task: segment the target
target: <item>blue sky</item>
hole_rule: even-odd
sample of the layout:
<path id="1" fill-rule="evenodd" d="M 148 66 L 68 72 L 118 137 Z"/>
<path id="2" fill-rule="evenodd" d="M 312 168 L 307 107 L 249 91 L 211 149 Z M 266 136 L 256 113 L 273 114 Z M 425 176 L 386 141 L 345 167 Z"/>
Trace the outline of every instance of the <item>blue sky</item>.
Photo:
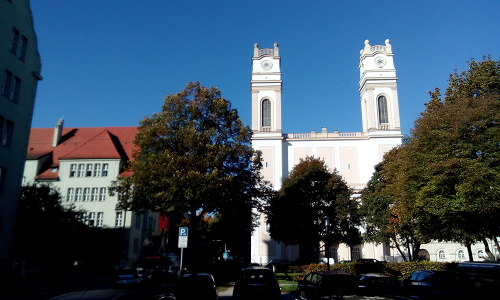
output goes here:
<path id="1" fill-rule="evenodd" d="M 283 130 L 287 133 L 302 133 L 327 127 L 329 131 L 338 130 L 342 132 L 361 131 L 361 119 L 358 86 L 359 76 L 359 52 L 368 38 L 371 45 L 384 44 L 385 38 L 391 40 L 398 80 L 402 132 L 407 134 L 429 98 L 427 92 L 437 87 L 446 88 L 449 74 L 455 70 L 466 70 L 469 59 L 481 60 L 483 55 L 491 54 L 494 60 L 500 59 L 500 2 L 491 0 L 355 1 L 316 0 L 307 1 L 181 0 L 49 0 L 30 0 L 42 63 L 43 80 L 39 83 L 32 127 L 53 127 L 59 118 L 64 118 L 66 127 L 136 126 L 141 119 L 161 110 L 165 96 L 182 90 L 188 82 L 198 81 L 205 86 L 216 86 L 238 111 L 243 123 L 251 123 L 250 76 L 254 42 L 261 48 L 271 48 L 275 42 L 279 43 L 283 84 L 282 104 Z"/>

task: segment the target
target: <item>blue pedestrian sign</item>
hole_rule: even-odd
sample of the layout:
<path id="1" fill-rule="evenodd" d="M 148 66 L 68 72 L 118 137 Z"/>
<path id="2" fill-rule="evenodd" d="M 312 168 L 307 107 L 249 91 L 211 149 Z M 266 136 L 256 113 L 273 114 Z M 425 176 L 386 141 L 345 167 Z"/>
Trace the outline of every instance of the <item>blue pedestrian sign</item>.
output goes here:
<path id="1" fill-rule="evenodd" d="M 188 240 L 188 228 L 186 227 L 179 227 L 178 246 L 178 248 L 187 248 Z"/>

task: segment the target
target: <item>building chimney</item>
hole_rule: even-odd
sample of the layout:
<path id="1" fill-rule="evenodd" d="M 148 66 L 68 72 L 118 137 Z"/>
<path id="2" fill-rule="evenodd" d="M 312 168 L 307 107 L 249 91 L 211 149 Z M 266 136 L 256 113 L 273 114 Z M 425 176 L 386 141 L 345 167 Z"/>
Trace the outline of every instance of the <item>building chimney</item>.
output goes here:
<path id="1" fill-rule="evenodd" d="M 63 127 L 63 123 L 64 123 L 63 119 L 59 119 L 54 129 L 54 133 L 52 147 L 54 148 L 58 145 L 62 135 Z"/>

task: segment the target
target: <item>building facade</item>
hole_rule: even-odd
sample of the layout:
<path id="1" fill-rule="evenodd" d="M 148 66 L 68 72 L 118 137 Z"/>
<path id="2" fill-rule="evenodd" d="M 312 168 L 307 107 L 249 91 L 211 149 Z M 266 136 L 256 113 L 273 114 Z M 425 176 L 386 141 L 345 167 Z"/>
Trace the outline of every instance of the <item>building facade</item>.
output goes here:
<path id="1" fill-rule="evenodd" d="M 131 159 L 137 127 L 103 127 L 81 128 L 63 128 L 63 120 L 59 120 L 54 128 L 32 128 L 30 137 L 24 173 L 24 184 L 39 183 L 47 183 L 59 190 L 62 196 L 62 203 L 84 212 L 84 217 L 87 225 L 101 228 L 122 228 L 124 233 L 125 246 L 122 252 L 120 266 L 130 266 L 139 260 L 149 245 L 151 237 L 158 234 L 158 226 L 159 218 L 158 213 L 146 210 L 137 213 L 117 208 L 117 195 L 110 196 L 109 188 L 118 177 L 132 175 L 124 169 L 127 162 Z"/>
<path id="2" fill-rule="evenodd" d="M 282 127 L 282 85 L 279 49 L 276 43 L 273 48 L 260 48 L 255 43 L 252 64 L 251 92 L 252 98 L 252 145 L 255 150 L 261 150 L 263 167 L 262 172 L 264 179 L 272 183 L 275 189 L 279 190 L 283 180 L 300 161 L 310 155 L 322 159 L 330 169 L 336 169 L 344 178 L 355 194 L 359 194 L 371 178 L 376 164 L 383 160 L 384 153 L 401 144 L 402 136 L 400 126 L 399 103 L 396 71 L 391 43 L 387 39 L 384 45 L 370 45 L 367 39 L 360 54 L 358 67 L 360 71 L 359 86 L 362 132 L 347 132 L 329 131 L 324 126 L 319 132 L 314 131 L 303 133 L 284 133 Z M 296 260 L 299 256 L 298 246 L 287 246 L 271 239 L 265 217 L 261 214 L 260 225 L 251 236 L 251 262 L 265 264 L 274 259 Z M 328 258 L 333 258 L 335 262 L 365 258 L 372 258 L 383 261 L 402 261 L 401 255 L 393 248 L 385 244 L 366 243 L 350 247 L 344 244 L 328 245 Z M 444 262 L 469 260 L 466 247 L 460 244 L 433 242 L 421 245 L 421 253 L 427 260 Z M 484 245 L 481 243 L 472 245 L 474 260 L 487 259 Z M 495 256 L 500 256 L 498 251 L 491 241 L 489 246 Z"/>
<path id="3" fill-rule="evenodd" d="M 40 74 L 41 70 L 41 63 L 29 0 L 18 0 L 14 1 L 2 0 L 0 4 L 0 275 L 6 274 L 12 270 L 12 247 L 13 237 L 23 171 L 38 81 L 42 79 Z"/>

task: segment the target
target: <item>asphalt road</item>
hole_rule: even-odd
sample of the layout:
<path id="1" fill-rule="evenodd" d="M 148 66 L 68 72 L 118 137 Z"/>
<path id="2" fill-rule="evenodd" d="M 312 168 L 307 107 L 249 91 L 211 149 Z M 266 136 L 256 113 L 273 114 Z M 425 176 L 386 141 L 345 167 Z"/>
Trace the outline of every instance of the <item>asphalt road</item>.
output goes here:
<path id="1" fill-rule="evenodd" d="M 116 290 L 104 289 L 98 290 L 87 290 L 69 293 L 50 298 L 50 300 L 98 300 L 96 299 L 103 300 L 150 300 L 157 299 L 155 296 L 160 294 L 150 291 Z M 229 287 L 228 289 L 220 292 L 219 297 L 220 300 L 228 300 L 232 299 L 233 288 Z M 293 294 L 282 294 L 282 300 L 293 300 L 294 298 Z"/>

